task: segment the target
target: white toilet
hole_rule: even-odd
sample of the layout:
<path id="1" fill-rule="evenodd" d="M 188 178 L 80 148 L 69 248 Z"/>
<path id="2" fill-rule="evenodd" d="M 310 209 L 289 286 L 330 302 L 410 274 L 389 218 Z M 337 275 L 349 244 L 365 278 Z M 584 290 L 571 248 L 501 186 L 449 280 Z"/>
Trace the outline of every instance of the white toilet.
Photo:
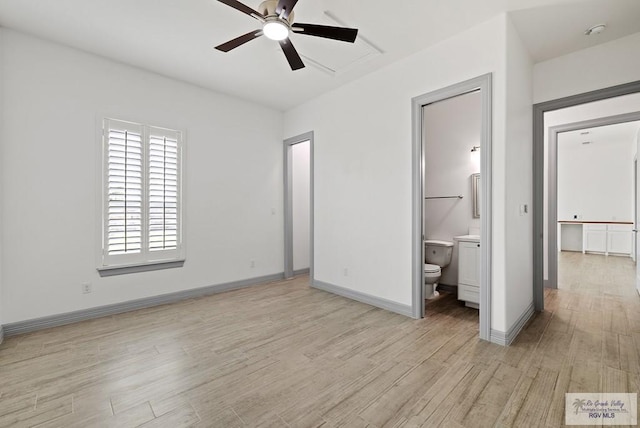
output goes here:
<path id="1" fill-rule="evenodd" d="M 441 270 L 449 265 L 451 261 L 454 243 L 449 241 L 429 240 L 424 240 L 425 254 L 425 260 L 424 271 L 425 281 L 423 293 L 425 299 L 433 298 L 439 294 L 436 290 L 441 274 Z"/>

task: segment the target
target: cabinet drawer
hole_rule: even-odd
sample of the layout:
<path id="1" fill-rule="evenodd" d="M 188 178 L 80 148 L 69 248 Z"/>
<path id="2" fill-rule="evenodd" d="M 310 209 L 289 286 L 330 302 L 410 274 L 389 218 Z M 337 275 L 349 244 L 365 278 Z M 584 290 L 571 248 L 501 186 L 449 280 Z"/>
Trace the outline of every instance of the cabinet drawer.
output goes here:
<path id="1" fill-rule="evenodd" d="M 479 287 L 462 284 L 458 284 L 458 300 L 461 300 L 469 302 L 478 303 L 479 305 Z"/>
<path id="2" fill-rule="evenodd" d="M 608 230 L 611 231 L 627 232 L 631 232 L 633 228 L 633 225 L 621 224 L 611 224 L 609 225 L 608 226 Z"/>
<path id="3" fill-rule="evenodd" d="M 590 231 L 606 231 L 607 229 L 607 225 L 605 224 L 585 224 L 584 226 L 585 230 Z"/>

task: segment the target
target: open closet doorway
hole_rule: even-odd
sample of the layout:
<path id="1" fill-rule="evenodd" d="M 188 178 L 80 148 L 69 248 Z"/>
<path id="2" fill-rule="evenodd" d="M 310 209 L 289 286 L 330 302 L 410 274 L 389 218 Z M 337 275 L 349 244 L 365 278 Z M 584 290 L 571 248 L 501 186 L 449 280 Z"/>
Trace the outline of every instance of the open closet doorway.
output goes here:
<path id="1" fill-rule="evenodd" d="M 479 312 L 479 335 L 481 339 L 490 340 L 491 250 L 491 119 L 492 105 L 491 73 L 445 88 L 412 99 L 413 127 L 413 192 L 412 281 L 413 286 L 412 307 L 414 318 L 425 317 L 425 299 L 432 296 L 435 282 L 441 282 L 440 289 L 455 293 L 462 306 L 477 307 Z M 431 106 L 449 115 L 448 123 L 462 128 L 461 118 L 456 122 L 456 111 L 445 112 L 457 102 L 463 105 L 469 100 L 473 105 L 473 99 L 478 110 L 476 132 L 470 133 L 469 140 L 439 144 L 438 137 L 431 133 L 440 119 L 429 120 L 429 111 Z M 437 172 L 444 162 L 449 164 L 444 171 Z M 451 175 L 450 180 L 442 178 L 445 173 Z M 475 157 L 476 161 L 479 166 L 473 166 Z M 460 257 L 464 263 L 460 267 Z M 431 141 L 425 141 L 430 136 Z"/>
<path id="2" fill-rule="evenodd" d="M 308 274 L 313 278 L 313 132 L 309 132 L 284 141 L 284 230 L 285 234 L 284 245 L 284 270 L 285 278 L 291 278 L 297 275 Z"/>

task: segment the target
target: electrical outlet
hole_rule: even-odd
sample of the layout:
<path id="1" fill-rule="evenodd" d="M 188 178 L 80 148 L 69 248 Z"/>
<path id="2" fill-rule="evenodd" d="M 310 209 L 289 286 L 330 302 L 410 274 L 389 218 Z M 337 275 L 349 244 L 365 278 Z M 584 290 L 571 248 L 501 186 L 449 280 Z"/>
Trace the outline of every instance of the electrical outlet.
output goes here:
<path id="1" fill-rule="evenodd" d="M 250 262 L 250 266 L 251 268 L 255 268 L 255 260 L 251 260 Z"/>
<path id="2" fill-rule="evenodd" d="M 345 277 L 348 276 L 348 268 L 345 267 L 343 270 L 343 274 Z"/>
<path id="3" fill-rule="evenodd" d="M 92 292 L 92 286 L 90 282 L 86 282 L 81 284 L 82 293 L 84 294 L 88 294 Z"/>

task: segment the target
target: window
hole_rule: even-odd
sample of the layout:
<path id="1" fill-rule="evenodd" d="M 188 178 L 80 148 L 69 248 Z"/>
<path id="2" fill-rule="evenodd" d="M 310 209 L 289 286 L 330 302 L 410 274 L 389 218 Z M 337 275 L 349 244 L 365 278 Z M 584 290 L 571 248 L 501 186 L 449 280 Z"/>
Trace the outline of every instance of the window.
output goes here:
<path id="1" fill-rule="evenodd" d="M 182 132 L 112 119 L 105 119 L 103 129 L 103 178 L 102 259 L 100 269 L 105 269 L 172 262 L 184 260 L 182 236 L 181 194 L 182 156 L 183 145 Z"/>

